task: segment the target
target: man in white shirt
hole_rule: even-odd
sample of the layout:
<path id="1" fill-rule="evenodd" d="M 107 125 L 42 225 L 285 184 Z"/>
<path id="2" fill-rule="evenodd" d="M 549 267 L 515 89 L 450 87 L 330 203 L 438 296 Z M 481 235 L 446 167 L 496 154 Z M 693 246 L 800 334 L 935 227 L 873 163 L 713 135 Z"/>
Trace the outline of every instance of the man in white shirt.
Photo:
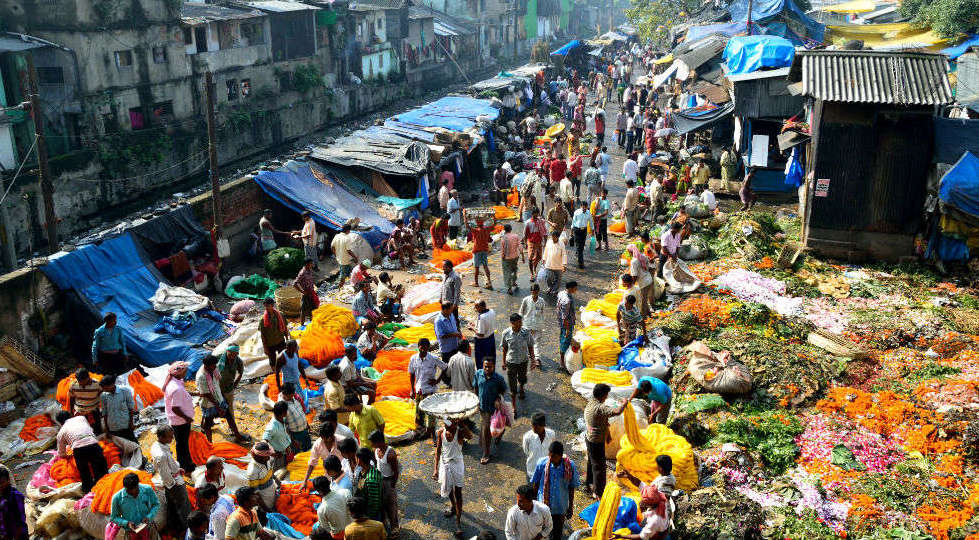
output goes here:
<path id="1" fill-rule="evenodd" d="M 470 327 L 474 334 L 474 352 L 476 368 L 481 370 L 483 361 L 488 357 L 496 358 L 495 328 L 496 314 L 494 310 L 488 308 L 485 300 L 479 300 L 474 307 L 477 314 L 477 319 L 475 325 Z"/>
<path id="2" fill-rule="evenodd" d="M 325 476 L 320 476 L 313 479 L 313 489 L 322 497 L 322 501 L 317 508 L 317 516 L 320 529 L 324 529 L 335 537 L 342 532 L 353 520 L 348 508 L 348 503 L 352 497 L 350 491 L 339 487 L 331 487 L 331 480 Z"/>
<path id="3" fill-rule="evenodd" d="M 638 175 L 638 166 L 637 157 L 634 153 L 629 155 L 625 162 L 623 164 L 623 177 L 628 183 L 629 181 L 636 182 Z"/>
<path id="4" fill-rule="evenodd" d="M 319 271 L 318 263 L 317 236 L 315 222 L 310 212 L 303 212 L 304 225 L 301 230 L 300 237 L 304 247 L 306 259 L 312 259 L 314 262 L 314 270 Z"/>
<path id="5" fill-rule="evenodd" d="M 677 260 L 677 251 L 682 242 L 682 225 L 678 222 L 672 222 L 670 230 L 664 231 L 661 237 L 661 254 L 660 261 L 665 264 L 666 260 Z M 659 270 L 662 271 L 662 263 Z"/>
<path id="6" fill-rule="evenodd" d="M 533 484 L 525 484 L 517 487 L 517 503 L 508 510 L 505 525 L 505 534 L 506 540 L 540 540 L 549 538 L 553 527 L 553 523 L 549 507 L 541 502 L 534 500 L 537 494 L 537 490 Z"/>
<path id="7" fill-rule="evenodd" d="M 449 359 L 447 371 L 450 379 L 450 385 L 453 391 L 466 391 L 473 392 L 473 387 L 472 382 L 477 368 L 475 361 L 470 354 L 470 345 L 468 340 L 462 339 L 459 344 L 458 352 Z"/>
<path id="8" fill-rule="evenodd" d="M 637 214 L 639 196 L 633 180 L 626 180 L 627 191 L 623 200 L 623 208 L 622 212 L 626 223 L 626 236 L 634 236 L 637 223 Z"/>
<path id="9" fill-rule="evenodd" d="M 441 210 L 444 212 L 447 211 L 447 207 L 450 196 L 450 192 L 447 180 L 443 179 L 437 196 Z"/>
<path id="10" fill-rule="evenodd" d="M 174 435 L 172 427 L 167 424 L 160 424 L 155 429 L 157 440 L 151 445 L 150 454 L 155 473 L 154 483 L 158 483 L 165 489 L 167 504 L 167 523 L 173 525 L 174 529 L 182 531 L 186 529 L 187 518 L 191 512 L 191 508 L 183 476 L 185 471 L 179 466 L 170 449 L 170 445 L 173 441 Z"/>
<path id="11" fill-rule="evenodd" d="M 67 453 L 70 448 L 82 482 L 82 491 L 88 493 L 97 481 L 107 474 L 108 466 L 103 451 L 96 438 L 93 429 L 84 415 L 72 417 L 68 411 L 62 411 L 57 414 L 56 422 L 61 425 L 56 437 L 57 443 L 57 455 L 67 459 Z"/>
<path id="12" fill-rule="evenodd" d="M 453 239 L 458 239 L 460 230 L 462 223 L 462 207 L 458 197 L 458 191 L 454 189 L 450 191 L 450 197 L 446 207 L 448 214 L 448 236 Z"/>
<path id="13" fill-rule="evenodd" d="M 350 275 L 354 264 L 357 260 L 356 256 L 351 249 L 351 225 L 345 223 L 342 228 L 341 232 L 335 235 L 331 243 L 331 247 L 333 251 L 339 267 L 340 281 L 340 287 L 344 285 L 345 281 Z"/>
<path id="14" fill-rule="evenodd" d="M 526 471 L 528 476 L 528 480 L 533 477 L 538 462 L 543 458 L 548 457 L 548 451 L 550 444 L 556 440 L 555 432 L 550 428 L 546 428 L 546 417 L 542 412 L 537 412 L 532 417 L 532 429 L 524 434 L 522 441 L 522 448 L 526 457 Z"/>
<path id="15" fill-rule="evenodd" d="M 700 195 L 701 202 L 707 206 L 708 210 L 712 211 L 717 208 L 717 203 L 715 195 L 708 187 L 704 186 L 702 191 Z"/>
<path id="16" fill-rule="evenodd" d="M 569 216 L 574 212 L 574 186 L 571 179 L 572 173 L 569 171 L 565 173 L 565 177 L 560 180 L 558 190 L 559 196 L 567 211 Z"/>
<path id="17" fill-rule="evenodd" d="M 556 231 L 552 231 L 550 237 L 543 251 L 542 261 L 547 272 L 546 281 L 548 288 L 548 294 L 553 295 L 557 294 L 558 287 L 563 273 L 567 264 L 567 251 L 564 245 L 560 240 L 560 234 Z"/>

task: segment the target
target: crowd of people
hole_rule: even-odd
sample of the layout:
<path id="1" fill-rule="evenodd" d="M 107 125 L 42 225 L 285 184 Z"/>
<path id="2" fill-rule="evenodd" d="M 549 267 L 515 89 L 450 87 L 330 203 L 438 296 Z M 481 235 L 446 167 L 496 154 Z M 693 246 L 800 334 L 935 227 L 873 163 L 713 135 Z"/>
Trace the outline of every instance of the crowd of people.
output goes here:
<path id="1" fill-rule="evenodd" d="M 703 158 L 681 167 L 679 176 L 658 159 L 657 148 L 667 145 L 672 113 L 656 107 L 665 94 L 647 84 L 633 84 L 633 70 L 650 64 L 641 50 L 601 56 L 584 79 L 572 68 L 552 81 L 539 74 L 532 104 L 519 124 L 526 143 L 543 136 L 542 105 L 556 104 L 569 126 L 547 143 L 543 158 L 528 171 L 519 189 L 518 224 L 504 223 L 498 242 L 506 294 L 517 294 L 519 263 L 527 264 L 530 285 L 516 312 L 503 315 L 510 325 L 498 329 L 496 312 L 483 300 L 464 306 L 462 278 L 451 260 L 443 263 L 434 343 L 422 337 L 408 364 L 411 397 L 416 404 L 439 391 L 440 385 L 477 394 L 479 422 L 437 419 L 416 408 L 416 436 L 433 444 L 432 476 L 448 506 L 444 514 L 455 521 L 455 537 L 463 537 L 464 442 L 477 439 L 482 466 L 490 462 L 503 435 L 491 429 L 495 414 L 531 416 L 531 427 L 521 438 L 526 474 L 500 527 L 508 540 L 562 539 L 578 490 L 598 500 L 607 484 L 605 453 L 610 418 L 623 413 L 627 402 L 613 406 L 608 385 L 598 383 L 584 409 L 587 465 L 584 478 L 542 413 L 523 409 L 529 375 L 542 368 L 541 340 L 548 298 L 559 326 L 556 360 L 562 367 L 575 342 L 578 282 L 565 278 L 569 256 L 583 270 L 586 252 L 610 251 L 609 226 L 614 217 L 623 218 L 630 262 L 620 281 L 625 293 L 615 315 L 620 343 L 647 333 L 645 321 L 662 289 L 663 262 L 676 258 L 679 245 L 690 231 L 686 212 L 662 216 L 665 197 L 685 197 L 716 209 L 716 198 L 707 186 L 710 170 Z M 193 392 L 186 387 L 188 363 L 171 363 L 163 388 L 166 421 L 153 429 L 149 458 L 143 461 L 166 500 L 165 529 L 156 530 L 159 494 L 132 473 L 125 476 L 122 489 L 112 495 L 110 519 L 120 539 L 145 540 L 165 535 L 185 539 L 268 540 L 277 536 L 268 518 L 283 490 L 280 472 L 301 452 L 310 456 L 300 490 L 321 496 L 312 539 L 382 540 L 399 535 L 399 493 L 402 464 L 385 437 L 385 419 L 374 406 L 377 383 L 361 375 L 355 365 L 359 356 L 372 361 L 390 340 L 377 330 L 381 323 L 401 320 L 404 289 L 386 272 L 371 274 L 372 261 L 355 256 L 349 223 L 330 242 L 341 287 L 348 282 L 355 292 L 351 305 L 360 333 L 345 346 L 342 358 L 325 369 L 323 407 L 312 426 L 300 391 L 310 383 L 286 320 L 273 299 L 266 300 L 259 322 L 259 337 L 280 393 L 258 441 L 241 432 L 236 421 L 236 393 L 241 390 L 244 368 L 237 345 L 205 358 L 194 379 Z M 132 390 L 117 385 L 115 376 L 132 365 L 114 314 L 109 313 L 93 337 L 91 362 L 104 376 L 97 382 L 88 369 L 78 369 L 68 390 L 68 409 L 58 414 L 57 454 L 75 462 L 86 493 L 109 471 L 99 440 L 110 436 L 138 443 L 133 424 L 138 412 Z M 465 207 L 450 168 L 443 169 L 427 245 L 418 219 L 401 221 L 383 245 L 384 255 L 408 268 L 429 249 L 440 250 L 472 241 L 474 288 L 494 289 L 488 260 L 494 223 Z M 302 230 L 289 232 L 274 229 L 267 210 L 259 224 L 259 245 L 264 252 L 276 247 L 275 234 L 288 235 L 304 245 L 305 263 L 292 283 L 302 297 L 300 324 L 310 319 L 320 302 L 316 278 L 321 259 L 313 217 L 304 213 Z M 223 419 L 233 441 L 248 447 L 246 486 L 231 491 L 224 483 L 225 460 L 215 455 L 206 461 L 204 474 L 196 474 L 189 443 L 194 419 L 209 442 L 217 422 Z M 643 531 L 625 538 L 665 538 L 675 481 L 669 456 L 655 459 L 661 475 L 648 485 L 625 473 L 623 479 L 640 486 Z M 0 538 L 26 538 L 23 496 L 10 484 L 10 471 L 0 466 Z M 613 123 L 614 141 L 627 155 L 621 172 L 626 191 L 620 204 L 609 201 L 612 159 L 606 145 L 606 111 L 614 101 L 620 109 Z M 649 403 L 649 422 L 665 422 L 671 391 L 661 380 L 643 377 L 633 395 Z M 515 166 L 504 161 L 493 173 L 493 188 L 510 192 Z M 639 223 L 660 220 L 670 224 L 658 239 L 641 232 Z M 580 153 L 588 119 L 594 127 L 594 150 Z M 733 152 L 720 160 L 724 179 L 733 176 Z M 748 175 L 742 198 L 747 208 L 753 202 Z M 459 313 L 471 307 L 475 316 L 469 325 Z M 477 539 L 497 538 L 492 531 L 482 531 Z M 589 116 L 584 115 L 590 95 L 594 106 Z M 312 476 L 320 464 L 325 475 Z"/>

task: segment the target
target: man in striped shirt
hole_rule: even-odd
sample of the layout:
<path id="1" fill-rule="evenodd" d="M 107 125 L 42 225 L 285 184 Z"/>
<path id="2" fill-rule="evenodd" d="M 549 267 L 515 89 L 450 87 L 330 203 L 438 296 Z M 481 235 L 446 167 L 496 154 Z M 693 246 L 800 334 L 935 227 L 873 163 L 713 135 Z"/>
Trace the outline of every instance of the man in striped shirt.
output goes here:
<path id="1" fill-rule="evenodd" d="M 75 379 L 69 387 L 68 396 L 68 410 L 75 415 L 84 415 L 96 434 L 102 434 L 102 426 L 101 411 L 99 410 L 101 389 L 100 385 L 92 379 L 88 370 L 80 367 L 75 374 Z"/>

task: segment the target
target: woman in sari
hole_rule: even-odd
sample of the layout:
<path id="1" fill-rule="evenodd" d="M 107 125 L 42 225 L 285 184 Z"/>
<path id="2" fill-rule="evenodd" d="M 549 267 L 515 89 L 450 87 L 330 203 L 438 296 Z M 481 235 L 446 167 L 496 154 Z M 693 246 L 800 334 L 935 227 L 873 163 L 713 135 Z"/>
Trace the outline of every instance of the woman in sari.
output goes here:
<path id="1" fill-rule="evenodd" d="M 447 238 L 448 230 L 448 219 L 445 217 L 441 217 L 436 219 L 430 229 L 432 240 L 433 249 L 442 249 L 444 246 Z"/>

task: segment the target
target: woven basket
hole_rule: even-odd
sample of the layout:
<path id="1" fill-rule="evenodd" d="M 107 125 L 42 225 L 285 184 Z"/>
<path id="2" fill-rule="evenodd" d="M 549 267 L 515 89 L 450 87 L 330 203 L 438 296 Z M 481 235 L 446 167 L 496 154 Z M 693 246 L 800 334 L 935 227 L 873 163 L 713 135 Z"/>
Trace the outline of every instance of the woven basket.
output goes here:
<path id="1" fill-rule="evenodd" d="M 979 309 L 966 309 L 961 308 L 949 310 L 950 318 L 957 330 L 963 333 L 970 334 L 979 334 Z"/>
<path id="2" fill-rule="evenodd" d="M 294 287 L 281 287 L 274 292 L 277 307 L 282 314 L 286 317 L 298 317 L 300 313 L 302 296 Z"/>
<path id="3" fill-rule="evenodd" d="M 822 329 L 817 329 L 808 334 L 807 341 L 812 345 L 823 349 L 835 356 L 850 358 L 854 360 L 860 360 L 865 358 L 869 355 L 866 350 L 858 346 L 848 339 L 844 337 Z"/>
<path id="4" fill-rule="evenodd" d="M 424 412 L 440 418 L 465 418 L 473 415 L 478 409 L 479 403 L 477 395 L 471 392 L 465 391 L 453 391 L 434 394 L 424 399 L 418 404 L 418 408 Z"/>

